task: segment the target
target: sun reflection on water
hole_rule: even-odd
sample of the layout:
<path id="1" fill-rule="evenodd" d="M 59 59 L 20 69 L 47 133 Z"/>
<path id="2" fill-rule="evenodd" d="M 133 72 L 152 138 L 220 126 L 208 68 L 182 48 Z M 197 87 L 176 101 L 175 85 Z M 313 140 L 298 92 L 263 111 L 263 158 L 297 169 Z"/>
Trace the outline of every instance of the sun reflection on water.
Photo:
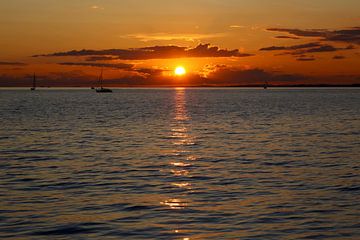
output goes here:
<path id="1" fill-rule="evenodd" d="M 180 167 L 184 167 L 191 166 L 191 164 L 182 162 L 173 162 L 171 163 L 173 166 Z"/>
<path id="2" fill-rule="evenodd" d="M 172 209 L 183 209 L 187 206 L 187 202 L 185 200 L 179 199 L 173 198 L 175 199 L 169 199 L 163 202 L 161 202 L 161 204 L 169 206 Z"/>
<path id="3" fill-rule="evenodd" d="M 172 169 L 171 172 L 174 176 L 187 176 L 189 173 L 189 171 L 185 170 L 178 170 Z"/>
<path id="4" fill-rule="evenodd" d="M 185 182 L 187 183 L 172 183 L 172 185 L 173 185 L 180 188 L 187 188 L 185 187 L 190 188 L 191 187 L 191 183 Z"/>
<path id="5" fill-rule="evenodd" d="M 162 205 L 174 210 L 182 210 L 191 206 L 191 201 L 188 194 L 193 192 L 192 185 L 190 181 L 191 174 L 191 170 L 194 166 L 194 162 L 198 158 L 193 154 L 192 146 L 196 144 L 196 138 L 191 132 L 191 118 L 186 108 L 186 88 L 175 88 L 174 104 L 174 114 L 172 118 L 169 138 L 170 140 L 169 144 L 173 146 L 171 157 L 172 159 L 168 161 L 169 168 L 170 166 L 169 173 L 173 179 L 174 176 L 176 180 L 170 183 L 174 189 L 183 189 L 180 192 L 177 190 L 161 203 Z M 171 230 L 175 233 L 180 233 L 185 231 L 181 229 L 181 226 L 177 226 L 176 229 Z M 186 237 L 180 239 L 190 239 Z"/>
<path id="6" fill-rule="evenodd" d="M 186 160 L 190 161 L 194 161 L 197 160 L 197 157 L 196 157 L 192 155 L 189 156 L 188 157 L 187 155 Z"/>

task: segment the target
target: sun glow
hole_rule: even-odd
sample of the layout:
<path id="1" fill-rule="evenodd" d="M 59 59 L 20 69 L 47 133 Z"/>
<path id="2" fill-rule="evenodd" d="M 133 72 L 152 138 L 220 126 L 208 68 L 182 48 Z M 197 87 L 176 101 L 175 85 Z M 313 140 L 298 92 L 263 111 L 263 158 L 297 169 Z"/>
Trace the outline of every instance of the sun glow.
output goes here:
<path id="1" fill-rule="evenodd" d="M 174 72 L 176 74 L 174 75 L 181 76 L 186 74 L 186 69 L 184 67 L 180 66 L 178 66 L 178 68 L 177 66 Z"/>

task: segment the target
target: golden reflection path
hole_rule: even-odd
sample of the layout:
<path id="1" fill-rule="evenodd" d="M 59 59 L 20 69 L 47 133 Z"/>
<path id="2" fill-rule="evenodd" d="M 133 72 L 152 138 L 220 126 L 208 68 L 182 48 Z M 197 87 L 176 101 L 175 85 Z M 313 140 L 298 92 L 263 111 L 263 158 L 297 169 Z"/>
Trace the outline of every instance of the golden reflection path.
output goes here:
<path id="1" fill-rule="evenodd" d="M 190 206 L 190 202 L 186 195 L 192 191 L 192 184 L 189 180 L 189 176 L 191 176 L 191 172 L 190 168 L 193 166 L 193 162 L 197 159 L 195 155 L 192 154 L 191 146 L 196 144 L 196 138 L 190 133 L 191 123 L 190 125 L 191 118 L 188 113 L 186 107 L 186 88 L 176 88 L 175 90 L 174 103 L 174 116 L 172 119 L 171 129 L 169 138 L 173 147 L 173 153 L 174 159 L 168 162 L 170 167 L 169 174 L 170 174 L 180 180 L 171 182 L 172 187 L 183 189 L 180 194 L 174 194 L 160 203 L 174 210 L 179 210 L 188 208 Z M 181 226 L 177 226 L 179 228 L 171 230 L 176 234 L 185 232 L 181 230 Z M 187 236 L 185 239 L 191 240 Z"/>

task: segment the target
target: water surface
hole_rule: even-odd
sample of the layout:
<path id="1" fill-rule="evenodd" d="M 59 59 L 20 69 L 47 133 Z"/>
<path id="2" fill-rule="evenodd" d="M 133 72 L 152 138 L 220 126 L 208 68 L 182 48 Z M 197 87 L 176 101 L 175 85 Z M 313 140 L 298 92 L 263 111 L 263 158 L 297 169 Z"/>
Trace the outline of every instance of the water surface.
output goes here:
<path id="1" fill-rule="evenodd" d="M 353 239 L 360 238 L 360 168 L 360 89 L 268 89 L 179 89 L 117 89 L 111 94 L 96 94 L 89 90 L 43 90 L 32 92 L 25 90 L 0 90 L 0 239 Z"/>

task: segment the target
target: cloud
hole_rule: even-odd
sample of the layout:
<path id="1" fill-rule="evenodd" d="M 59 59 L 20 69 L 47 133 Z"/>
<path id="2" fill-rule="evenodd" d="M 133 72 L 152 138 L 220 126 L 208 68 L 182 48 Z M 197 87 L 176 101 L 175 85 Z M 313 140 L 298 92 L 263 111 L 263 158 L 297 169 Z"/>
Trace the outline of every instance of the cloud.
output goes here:
<path id="1" fill-rule="evenodd" d="M 98 63 L 80 62 L 64 62 L 60 63 L 57 64 L 61 65 L 76 66 L 80 66 L 97 67 L 111 68 L 120 69 L 132 69 L 133 65 L 132 64 L 118 63 Z"/>
<path id="2" fill-rule="evenodd" d="M 136 71 L 140 73 L 148 74 L 150 75 L 154 75 L 154 74 L 156 75 L 162 73 L 164 71 L 170 71 L 168 70 L 159 69 L 151 68 L 136 68 L 138 69 L 133 69 Z"/>
<path id="3" fill-rule="evenodd" d="M 269 28 L 266 30 L 270 31 L 279 32 L 284 32 L 293 35 L 297 37 L 315 37 L 325 41 L 342 42 L 360 45 L 360 27 L 353 27 L 353 28 L 337 30 L 321 29 L 311 29 L 303 30 L 299 29 L 281 28 Z"/>
<path id="4" fill-rule="evenodd" d="M 338 41 L 343 42 L 352 43 L 360 45 L 360 27 L 356 27 L 356 28 L 344 30 L 340 30 L 332 32 L 332 34 L 329 34 L 326 38 L 327 40 L 332 41 Z"/>
<path id="5" fill-rule="evenodd" d="M 229 28 L 237 28 L 235 29 L 241 28 L 245 28 L 245 26 L 239 25 L 230 25 Z"/>
<path id="6" fill-rule="evenodd" d="M 291 53 L 289 54 L 295 55 L 311 53 L 316 53 L 333 52 L 338 51 L 349 50 L 353 49 L 351 45 L 347 47 L 343 48 L 338 48 L 331 45 L 325 44 L 327 45 L 323 45 L 316 47 L 294 51 Z"/>
<path id="7" fill-rule="evenodd" d="M 293 40 L 301 39 L 299 37 L 287 36 L 282 35 L 280 36 L 275 36 L 275 38 L 280 39 L 295 39 Z"/>
<path id="8" fill-rule="evenodd" d="M 95 61 L 104 61 L 111 60 L 115 60 L 117 59 L 113 57 L 103 56 L 92 56 L 85 59 L 85 60 L 90 62 Z"/>
<path id="9" fill-rule="evenodd" d="M 324 33 L 328 30 L 323 29 L 307 30 L 296 29 L 282 28 L 269 28 L 266 30 L 276 32 L 282 32 L 289 33 L 289 34 L 301 37 L 320 37 L 324 35 Z"/>
<path id="10" fill-rule="evenodd" d="M 26 63 L 18 62 L 12 62 L 0 61 L 0 66 L 24 66 L 28 65 Z"/>
<path id="11" fill-rule="evenodd" d="M 171 33 L 140 33 L 136 34 L 130 34 L 125 37 L 130 38 L 132 38 L 143 42 L 156 41 L 167 41 L 182 40 L 192 42 L 199 41 L 204 39 L 208 39 L 224 37 L 227 34 L 223 33 L 219 33 L 203 34 L 185 34 L 175 33 L 177 34 Z"/>
<path id="12" fill-rule="evenodd" d="M 313 48 L 310 48 L 306 50 L 302 51 L 308 53 L 327 52 L 333 52 L 339 50 L 344 50 L 344 48 L 335 48 L 334 46 L 328 45 L 325 45 L 317 47 Z"/>
<path id="13" fill-rule="evenodd" d="M 316 42 L 312 43 L 309 43 L 297 45 L 287 46 L 274 46 L 262 48 L 261 47 L 260 51 L 269 51 L 286 50 L 295 50 L 307 48 L 316 47 L 321 46 L 321 44 Z"/>
<path id="14" fill-rule="evenodd" d="M 299 61 L 312 61 L 317 60 L 313 57 L 300 57 L 295 60 Z"/>
<path id="15" fill-rule="evenodd" d="M 308 77 L 302 75 L 296 74 L 278 74 L 267 71 L 266 70 L 257 68 L 253 69 L 228 68 L 227 68 L 222 67 L 218 69 L 207 77 L 214 83 L 226 85 L 261 85 L 265 83 L 265 81 L 269 82 L 273 84 L 286 83 L 294 83 L 301 82 L 308 79 Z"/>
<path id="16" fill-rule="evenodd" d="M 61 62 L 63 63 L 58 63 L 59 65 L 74 66 L 96 67 L 99 68 L 109 68 L 121 70 L 128 72 L 131 75 L 145 76 L 143 77 L 150 76 L 156 76 L 168 71 L 170 71 L 166 69 L 150 68 L 136 68 L 133 64 L 117 63 L 99 63 L 79 62 Z"/>
<path id="17" fill-rule="evenodd" d="M 215 46 L 211 46 L 210 44 L 200 44 L 194 48 L 190 48 L 175 46 L 156 46 L 140 48 L 124 49 L 89 50 L 85 49 L 81 50 L 74 50 L 66 52 L 59 52 L 55 53 L 38 55 L 34 55 L 33 57 L 56 57 L 73 56 L 77 57 L 86 56 L 114 56 L 118 59 L 123 60 L 140 60 L 159 59 L 182 58 L 190 58 L 213 57 L 246 57 L 251 56 L 254 54 L 243 53 L 236 49 L 233 50 L 221 49 Z"/>
<path id="18" fill-rule="evenodd" d="M 333 59 L 338 60 L 345 59 L 345 56 L 339 55 L 335 55 L 333 58 Z"/>
<path id="19" fill-rule="evenodd" d="M 285 51 L 282 53 L 276 55 L 295 55 L 300 58 L 296 59 L 299 60 L 306 61 L 310 61 L 310 60 L 309 58 L 303 58 L 297 55 L 311 54 L 329 52 L 341 51 L 346 50 L 350 50 L 354 49 L 354 46 L 352 45 L 342 48 L 335 47 L 331 45 L 327 44 L 322 44 L 318 42 L 311 42 L 309 43 L 301 44 L 297 45 L 285 46 L 274 46 L 262 48 L 261 47 L 260 51 Z M 310 59 L 312 60 L 316 60 L 314 59 Z"/>
<path id="20" fill-rule="evenodd" d="M 206 78 L 211 74 L 223 68 L 227 68 L 228 67 L 224 64 L 208 64 L 206 65 L 198 72 L 200 76 L 204 77 L 205 78 Z"/>
<path id="21" fill-rule="evenodd" d="M 317 85 L 336 84 L 345 85 L 356 84 L 360 84 L 360 75 L 338 75 L 316 76 L 305 75 L 303 74 L 289 73 L 273 72 L 258 68 L 250 69 L 244 69 L 229 67 L 224 68 L 220 68 L 216 71 L 209 75 L 207 79 L 203 79 L 206 83 L 210 83 L 214 84 L 236 86 L 260 86 L 267 81 L 271 85 L 287 86 L 292 85 Z"/>

